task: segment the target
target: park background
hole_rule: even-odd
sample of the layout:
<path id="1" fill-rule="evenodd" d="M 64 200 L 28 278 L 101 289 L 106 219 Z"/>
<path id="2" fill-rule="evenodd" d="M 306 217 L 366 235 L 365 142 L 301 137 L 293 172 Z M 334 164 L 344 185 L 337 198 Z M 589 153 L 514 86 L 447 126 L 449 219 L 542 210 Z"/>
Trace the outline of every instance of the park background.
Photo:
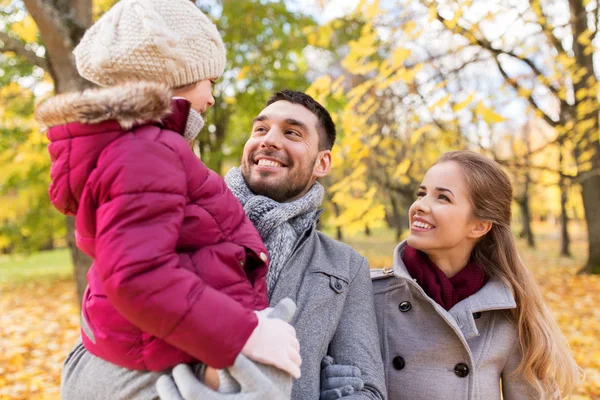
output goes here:
<path id="1" fill-rule="evenodd" d="M 445 150 L 472 149 L 500 162 L 510 175 L 514 186 L 514 228 L 524 261 L 535 275 L 587 378 L 572 399 L 600 399 L 600 208 L 600 105 L 599 94 L 600 6 L 597 0 L 409 0 L 387 1 L 331 0 L 216 0 L 195 2 L 217 23 L 226 44 L 228 62 L 225 74 L 215 87 L 216 105 L 206 113 L 207 123 L 194 148 L 208 166 L 222 174 L 238 162 L 252 122 L 272 92 L 284 88 L 307 91 L 330 109 L 338 127 L 338 141 L 334 148 L 334 170 L 323 183 L 328 189 L 321 229 L 350 244 L 369 258 L 372 267 L 390 266 L 392 249 L 408 229 L 407 210 L 425 171 Z M 0 0 L 0 399 L 58 399 L 61 364 L 79 334 L 79 302 L 90 260 L 73 247 L 73 222 L 55 211 L 48 201 L 49 163 L 46 139 L 33 117 L 34 106 L 49 95 L 84 89 L 92 85 L 78 77 L 71 52 L 89 26 L 116 1 L 112 0 Z"/>

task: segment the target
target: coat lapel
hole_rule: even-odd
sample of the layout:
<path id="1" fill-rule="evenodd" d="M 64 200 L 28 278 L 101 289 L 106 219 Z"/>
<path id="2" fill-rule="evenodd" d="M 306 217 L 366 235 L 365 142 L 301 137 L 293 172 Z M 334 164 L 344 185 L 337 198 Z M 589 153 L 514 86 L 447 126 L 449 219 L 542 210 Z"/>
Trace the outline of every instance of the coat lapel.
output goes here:
<path id="1" fill-rule="evenodd" d="M 516 308 L 516 303 L 509 287 L 500 279 L 492 276 L 489 280 L 479 291 L 458 303 L 448 311 L 429 298 L 415 280 L 410 276 L 402 259 L 402 252 L 407 243 L 404 241 L 398 245 L 394 251 L 394 256 L 393 271 L 395 276 L 407 281 L 431 303 L 436 311 L 449 323 L 460 336 L 466 340 L 478 335 L 480 335 L 472 313 L 496 310 L 506 310 Z"/>

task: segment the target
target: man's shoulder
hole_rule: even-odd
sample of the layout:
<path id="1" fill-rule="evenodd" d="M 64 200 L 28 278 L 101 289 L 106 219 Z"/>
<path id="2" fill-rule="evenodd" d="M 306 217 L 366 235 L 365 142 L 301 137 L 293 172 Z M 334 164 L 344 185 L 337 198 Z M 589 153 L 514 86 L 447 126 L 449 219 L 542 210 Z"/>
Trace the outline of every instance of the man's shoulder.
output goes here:
<path id="1" fill-rule="evenodd" d="M 320 231 L 315 230 L 316 237 L 324 247 L 328 248 L 337 253 L 344 254 L 350 257 L 364 259 L 364 257 L 350 245 L 341 241 L 335 239 Z"/>
<path id="2" fill-rule="evenodd" d="M 322 232 L 314 230 L 313 234 L 315 243 L 313 250 L 318 257 L 318 265 L 314 267 L 320 268 L 335 269 L 338 273 L 342 273 L 349 278 L 355 276 L 359 269 L 364 268 L 368 269 L 368 263 L 365 257 L 363 256 L 348 244 L 334 239 Z"/>

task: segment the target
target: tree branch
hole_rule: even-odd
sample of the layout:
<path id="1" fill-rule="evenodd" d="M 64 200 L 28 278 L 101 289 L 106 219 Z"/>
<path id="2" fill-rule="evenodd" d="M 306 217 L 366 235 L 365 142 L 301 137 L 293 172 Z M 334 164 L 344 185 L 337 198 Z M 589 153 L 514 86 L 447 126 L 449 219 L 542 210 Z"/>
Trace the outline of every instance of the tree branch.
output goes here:
<path id="1" fill-rule="evenodd" d="M 16 38 L 10 36 L 4 32 L 0 32 L 0 41 L 4 44 L 0 48 L 0 52 L 4 53 L 7 52 L 13 52 L 19 57 L 23 58 L 28 62 L 41 68 L 47 71 L 48 69 L 48 65 L 46 59 L 37 55 L 34 51 L 26 48 L 26 43 Z"/>
<path id="2" fill-rule="evenodd" d="M 68 46 L 66 47 L 72 48 L 74 47 L 71 39 L 71 35 L 67 27 L 70 21 L 64 19 L 56 8 L 44 0 L 23 0 L 24 5 L 36 23 L 43 38 L 47 38 L 52 37 L 56 40 L 64 41 L 69 40 Z"/>
<path id="3" fill-rule="evenodd" d="M 532 93 L 527 96 L 527 100 L 535 109 L 541 111 L 544 121 L 554 128 L 564 123 L 564 121 L 555 121 L 542 111 L 540 107 L 535 100 Z M 519 85 L 515 80 L 511 78 L 505 70 L 500 61 L 496 56 L 494 59 L 498 67 L 501 74 L 504 78 L 507 83 L 512 86 L 515 90 L 519 91 Z"/>
<path id="4" fill-rule="evenodd" d="M 553 95 L 560 99 L 559 92 L 560 88 L 556 87 L 539 69 L 531 60 L 526 57 L 517 54 L 510 50 L 498 49 L 492 46 L 491 42 L 484 38 L 478 37 L 474 34 L 469 32 L 464 28 L 456 24 L 455 32 L 461 35 L 471 42 L 476 44 L 492 53 L 497 58 L 498 55 L 502 54 L 521 61 L 527 65 L 548 89 Z M 438 12 L 437 16 L 438 20 L 445 26 L 446 21 Z"/>
<path id="5" fill-rule="evenodd" d="M 538 0 L 529 0 L 530 8 L 536 16 L 538 25 L 539 24 L 542 31 L 546 36 L 548 40 L 552 43 L 556 50 L 561 54 L 565 54 L 566 52 L 563 46 L 561 41 L 554 35 L 553 31 L 556 27 L 549 27 L 542 23 L 544 21 L 548 21 L 547 15 L 544 15 L 541 4 Z M 539 8 L 535 6 L 538 4 Z M 565 25 L 569 27 L 569 24 Z"/>

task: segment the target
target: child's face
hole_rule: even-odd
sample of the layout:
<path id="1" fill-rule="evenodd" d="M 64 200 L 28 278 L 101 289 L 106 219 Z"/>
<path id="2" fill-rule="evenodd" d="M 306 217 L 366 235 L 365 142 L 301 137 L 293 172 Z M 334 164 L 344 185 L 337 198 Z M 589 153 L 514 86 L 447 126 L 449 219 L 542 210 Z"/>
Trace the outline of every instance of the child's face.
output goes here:
<path id="1" fill-rule="evenodd" d="M 416 200 L 409 209 L 410 231 L 407 244 L 426 253 L 431 252 L 437 253 L 454 250 L 459 247 L 472 248 L 478 236 L 477 231 L 479 227 L 478 221 L 473 217 L 469 190 L 460 168 L 455 162 L 445 162 L 434 166 L 428 170 L 419 188 Z"/>
<path id="2" fill-rule="evenodd" d="M 175 96 L 182 97 L 191 102 L 191 108 L 202 114 L 209 107 L 213 106 L 215 102 L 214 98 L 212 95 L 212 87 L 213 81 L 206 79 L 196 83 L 195 85 L 190 85 L 180 89 L 176 89 L 172 92 Z"/>

